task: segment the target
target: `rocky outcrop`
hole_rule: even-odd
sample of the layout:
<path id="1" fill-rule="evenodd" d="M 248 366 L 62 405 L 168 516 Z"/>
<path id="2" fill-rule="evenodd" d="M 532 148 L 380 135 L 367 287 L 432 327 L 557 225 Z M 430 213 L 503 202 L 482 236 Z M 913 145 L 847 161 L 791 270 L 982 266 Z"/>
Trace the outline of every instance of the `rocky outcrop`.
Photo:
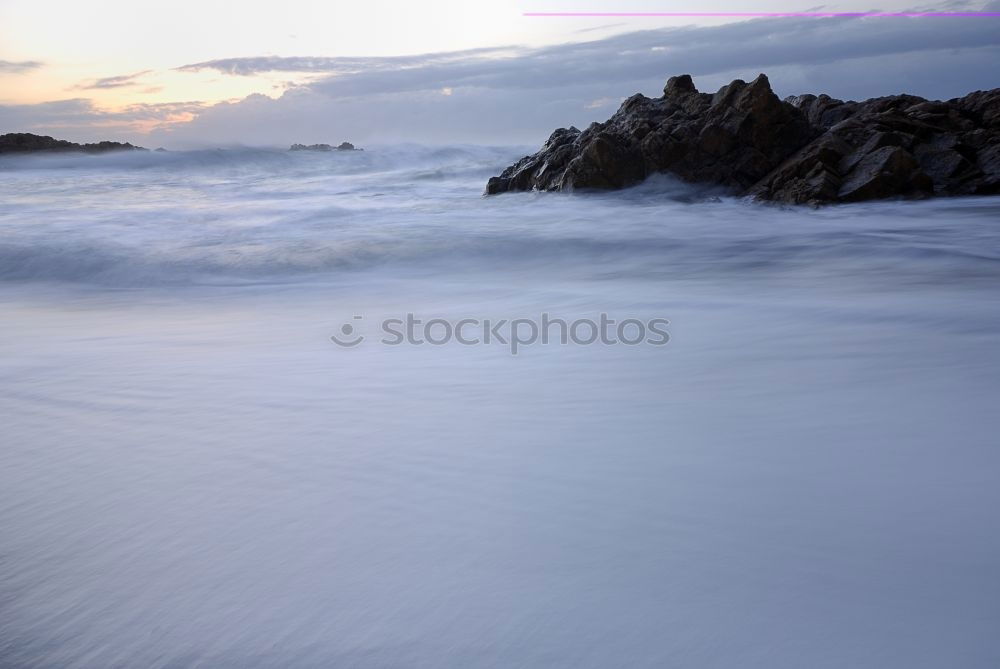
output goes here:
<path id="1" fill-rule="evenodd" d="M 538 153 L 524 158 L 488 181 L 487 194 L 531 190 L 616 189 L 632 185 L 655 173 L 669 173 L 689 182 L 717 184 L 760 200 L 815 204 L 901 197 L 1000 193 L 1000 89 L 978 92 L 946 102 L 936 102 L 905 94 L 859 102 L 845 102 L 825 96 L 806 95 L 780 100 L 772 90 L 765 74 L 751 82 L 735 81 L 712 94 L 698 92 L 689 74 L 670 78 L 661 98 L 651 99 L 639 94 L 629 97 L 612 118 L 581 131 L 573 127 L 555 131 Z"/>
<path id="2" fill-rule="evenodd" d="M 339 151 L 359 151 L 364 149 L 357 149 L 351 142 L 344 142 L 336 147 L 334 147 L 328 144 L 315 144 L 311 145 L 297 144 L 291 145 L 289 151 L 316 151 L 320 152 Z"/>
<path id="3" fill-rule="evenodd" d="M 0 154 L 17 154 L 41 152 L 71 152 L 102 153 L 114 151 L 148 150 L 128 143 L 105 141 L 96 143 L 80 144 L 63 140 L 58 140 L 48 136 L 42 136 L 29 133 L 10 133 L 0 135 Z"/>

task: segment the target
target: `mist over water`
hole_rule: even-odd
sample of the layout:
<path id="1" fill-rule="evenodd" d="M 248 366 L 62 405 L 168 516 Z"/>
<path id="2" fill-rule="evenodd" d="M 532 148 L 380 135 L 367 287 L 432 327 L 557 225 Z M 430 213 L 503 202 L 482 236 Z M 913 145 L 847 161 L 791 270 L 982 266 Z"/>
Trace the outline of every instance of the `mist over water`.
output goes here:
<path id="1" fill-rule="evenodd" d="M 0 159 L 0 665 L 17 667 L 469 667 L 995 667 L 1000 653 L 1000 536 L 996 529 L 1000 374 L 1000 201 L 988 198 L 895 202 L 814 209 L 757 205 L 661 177 L 621 193 L 481 195 L 485 180 L 525 151 L 517 148 L 385 146 L 363 152 L 310 154 L 255 149 Z M 410 313 L 429 318 L 668 318 L 669 346 L 531 345 L 514 355 L 503 345 L 382 346 L 377 323 Z M 340 348 L 329 339 L 347 322 L 368 338 L 356 348 Z"/>

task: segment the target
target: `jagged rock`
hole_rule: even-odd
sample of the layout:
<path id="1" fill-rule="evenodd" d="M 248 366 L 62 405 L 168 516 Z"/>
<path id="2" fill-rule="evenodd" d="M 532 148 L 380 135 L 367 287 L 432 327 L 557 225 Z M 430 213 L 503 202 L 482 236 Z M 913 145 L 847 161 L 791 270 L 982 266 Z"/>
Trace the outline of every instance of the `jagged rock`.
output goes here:
<path id="1" fill-rule="evenodd" d="M 1000 89 L 978 92 L 942 103 L 904 94 L 849 103 L 823 95 L 804 95 L 778 100 L 764 74 L 748 84 L 738 79 L 713 94 L 698 92 L 689 74 L 669 78 L 661 98 L 651 99 L 639 94 L 629 97 L 611 119 L 582 131 L 574 128 L 556 130 L 537 154 L 525 157 L 488 181 L 486 194 L 528 190 L 616 189 L 634 184 L 657 172 L 671 173 L 687 181 L 719 184 L 755 199 L 814 204 L 887 198 L 998 192 L 1000 188 Z"/>
<path id="2" fill-rule="evenodd" d="M 0 136 L 0 154 L 47 152 L 72 152 L 101 153 L 115 151 L 148 150 L 128 143 L 105 141 L 94 143 L 80 144 L 63 140 L 58 140 L 48 136 L 37 135 L 30 133 L 9 133 Z"/>

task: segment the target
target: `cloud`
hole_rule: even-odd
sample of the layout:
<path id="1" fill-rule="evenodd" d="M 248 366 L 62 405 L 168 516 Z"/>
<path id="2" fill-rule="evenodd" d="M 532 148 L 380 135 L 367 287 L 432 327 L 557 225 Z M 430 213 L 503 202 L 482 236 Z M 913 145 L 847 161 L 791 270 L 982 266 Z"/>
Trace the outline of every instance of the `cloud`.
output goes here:
<path id="1" fill-rule="evenodd" d="M 693 27 L 634 32 L 598 40 L 533 49 L 522 49 L 504 58 L 463 59 L 450 62 L 431 62 L 405 69 L 377 67 L 342 73 L 314 84 L 314 89 L 332 96 L 352 96 L 464 86 L 497 89 L 549 89 L 556 87 L 665 79 L 668 74 L 681 72 L 702 75 L 752 68 L 757 70 L 786 66 L 819 66 L 868 58 L 926 53 L 935 51 L 1000 46 L 1000 33 L 992 21 L 955 19 L 857 18 L 805 19 L 783 18 L 750 21 L 711 27 Z"/>
<path id="2" fill-rule="evenodd" d="M 93 101 L 82 97 L 34 104 L 0 105 L 0 132 L 31 132 L 50 135 L 75 141 L 96 141 L 106 139 L 137 142 L 144 135 L 155 129 L 192 121 L 207 106 L 200 102 L 177 102 L 153 104 L 133 104 L 119 110 L 104 110 L 94 105 Z"/>
<path id="3" fill-rule="evenodd" d="M 408 140 L 429 142 L 470 141 L 492 143 L 537 143 L 554 128 L 605 119 L 617 101 L 638 91 L 657 96 L 669 75 L 691 72 L 702 90 L 712 91 L 738 77 L 748 79 L 765 70 L 780 95 L 819 92 L 855 99 L 906 92 L 933 98 L 948 98 L 996 85 L 994 63 L 1000 61 L 1000 33 L 992 21 L 969 19 L 872 18 L 764 19 L 707 27 L 689 27 L 638 31 L 595 40 L 537 48 L 506 48 L 392 58 L 348 58 L 306 59 L 271 57 L 231 59 L 184 66 L 186 70 L 208 68 L 242 74 L 303 68 L 326 75 L 290 90 L 277 99 L 254 95 L 243 102 L 222 104 L 204 110 L 192 124 L 172 126 L 170 136 L 176 140 L 277 144 L 345 138 L 365 142 Z"/>
<path id="4" fill-rule="evenodd" d="M 35 104 L 0 105 L 0 126 L 9 132 L 13 132 L 31 127 L 55 125 L 73 121 L 90 122 L 95 118 L 95 109 L 90 100 L 79 98 L 52 101 Z"/>
<path id="5" fill-rule="evenodd" d="M 346 74 L 384 70 L 406 70 L 438 65 L 499 56 L 511 51 L 512 47 L 491 47 L 459 51 L 388 57 L 289 57 L 269 56 L 220 59 L 185 65 L 175 69 L 184 72 L 195 72 L 208 69 L 231 75 L 247 76 L 275 72 Z"/>
<path id="6" fill-rule="evenodd" d="M 613 23 L 611 24 L 607 24 L 596 26 L 579 29 L 573 32 L 578 34 L 608 30 L 628 25 L 624 23 Z"/>
<path id="7" fill-rule="evenodd" d="M 138 79 L 145 75 L 149 74 L 152 70 L 145 70 L 131 74 L 113 76 L 95 79 L 89 83 L 77 86 L 77 88 L 82 90 L 105 89 L 112 89 L 138 86 L 143 84 Z"/>
<path id="8" fill-rule="evenodd" d="M 44 63 L 37 61 L 12 61 L 0 60 L 0 74 L 21 74 L 42 67 Z"/>
<path id="9" fill-rule="evenodd" d="M 948 98 L 997 85 L 994 63 L 1000 62 L 1000 34 L 993 20 L 906 18 L 780 18 L 712 26 L 645 30 L 585 41 L 538 48 L 505 47 L 394 57 L 289 57 L 267 56 L 213 60 L 181 66 L 180 71 L 214 70 L 225 75 L 249 76 L 278 72 L 310 72 L 312 81 L 291 87 L 275 98 L 255 94 L 241 101 L 216 104 L 138 105 L 113 113 L 71 100 L 26 109 L 0 108 L 0 127 L 11 127 L 10 117 L 21 118 L 20 126 L 66 128 L 84 134 L 88 121 L 95 127 L 130 132 L 153 132 L 146 144 L 174 146 L 242 143 L 256 145 L 352 141 L 365 144 L 401 141 L 439 143 L 464 141 L 497 144 L 537 144 L 555 128 L 605 120 L 620 100 L 636 92 L 657 96 L 669 75 L 692 73 L 700 90 L 713 91 L 735 78 L 750 79 L 766 71 L 779 95 L 825 92 L 840 98 L 857 99 L 906 92 L 933 98 Z M 140 78 L 143 73 L 97 80 L 113 86 Z M 985 11 L 1000 11 L 1000 2 L 994 2 Z"/>
<path id="10" fill-rule="evenodd" d="M 613 104 L 620 104 L 622 99 L 618 99 L 609 97 L 604 97 L 599 99 L 591 101 L 583 106 L 587 109 L 599 109 L 607 107 Z"/>

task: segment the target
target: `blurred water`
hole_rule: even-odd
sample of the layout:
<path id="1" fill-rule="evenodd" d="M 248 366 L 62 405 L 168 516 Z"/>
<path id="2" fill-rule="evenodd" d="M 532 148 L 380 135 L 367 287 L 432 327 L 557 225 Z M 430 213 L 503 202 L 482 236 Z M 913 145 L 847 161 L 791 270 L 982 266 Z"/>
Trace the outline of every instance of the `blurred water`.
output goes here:
<path id="1" fill-rule="evenodd" d="M 1000 364 L 1000 203 L 990 198 L 891 203 L 808 210 L 753 205 L 662 178 L 620 194 L 527 194 L 480 198 L 485 179 L 519 155 L 516 149 L 396 147 L 349 154 L 306 154 L 259 150 L 4 159 L 0 168 L 0 666 L 23 667 L 512 667 L 995 667 L 1000 659 L 1000 535 L 996 531 Z M 380 320 L 409 312 L 428 318 L 659 317 L 671 319 L 669 346 L 528 346 L 515 358 L 504 345 L 382 346 L 372 337 L 354 349 L 337 348 L 328 338 L 349 321 L 370 335 Z"/>

